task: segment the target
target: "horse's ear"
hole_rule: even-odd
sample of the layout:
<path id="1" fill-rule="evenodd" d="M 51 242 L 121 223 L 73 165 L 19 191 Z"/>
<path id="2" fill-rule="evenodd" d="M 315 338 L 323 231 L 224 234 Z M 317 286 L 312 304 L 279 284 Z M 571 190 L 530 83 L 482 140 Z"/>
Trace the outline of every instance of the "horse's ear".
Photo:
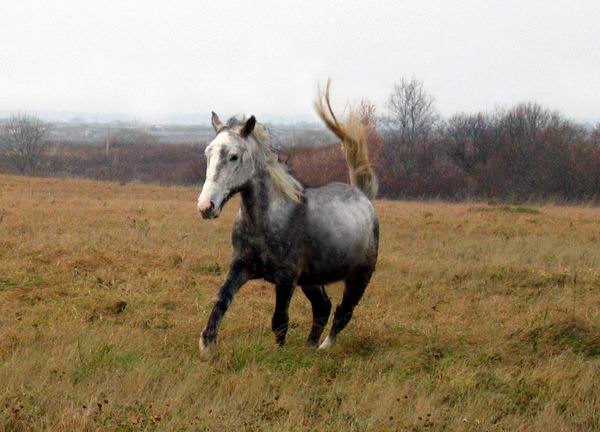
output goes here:
<path id="1" fill-rule="evenodd" d="M 251 116 L 246 122 L 242 128 L 240 132 L 240 134 L 243 138 L 247 138 L 252 132 L 253 131 L 256 124 L 256 120 L 255 116 Z"/>
<path id="2" fill-rule="evenodd" d="M 212 112 L 211 122 L 214 129 L 217 133 L 223 128 L 223 124 L 217 114 L 213 111 Z"/>

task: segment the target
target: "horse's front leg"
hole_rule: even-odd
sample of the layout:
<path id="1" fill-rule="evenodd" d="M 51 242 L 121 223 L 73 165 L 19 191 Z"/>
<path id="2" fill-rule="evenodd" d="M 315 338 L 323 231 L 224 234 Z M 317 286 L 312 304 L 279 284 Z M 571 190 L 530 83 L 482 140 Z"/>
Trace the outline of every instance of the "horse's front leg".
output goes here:
<path id="1" fill-rule="evenodd" d="M 275 335 L 276 341 L 279 346 L 282 346 L 285 342 L 289 320 L 288 311 L 290 302 L 295 288 L 296 282 L 295 278 L 289 277 L 276 282 L 276 301 L 275 310 L 272 319 L 272 329 Z"/>
<path id="2" fill-rule="evenodd" d="M 199 343 L 201 351 L 214 347 L 216 343 L 219 324 L 232 301 L 235 294 L 243 284 L 249 280 L 249 273 L 242 262 L 232 262 L 229 272 L 224 283 L 219 290 L 212 310 L 205 328 L 202 332 Z"/>

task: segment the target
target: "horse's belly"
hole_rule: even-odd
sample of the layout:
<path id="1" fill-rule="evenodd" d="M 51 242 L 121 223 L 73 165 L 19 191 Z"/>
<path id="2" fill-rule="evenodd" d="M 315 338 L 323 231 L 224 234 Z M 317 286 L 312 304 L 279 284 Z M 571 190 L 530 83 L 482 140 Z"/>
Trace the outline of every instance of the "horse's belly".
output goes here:
<path id="1" fill-rule="evenodd" d="M 323 272 L 305 272 L 301 274 L 298 280 L 298 285 L 304 286 L 317 285 L 325 285 L 339 281 L 345 279 L 351 270 L 350 269 L 336 269 L 335 270 L 329 269 Z"/>
<path id="2" fill-rule="evenodd" d="M 323 284 L 344 279 L 352 269 L 370 263 L 372 256 L 376 254 L 375 223 L 374 215 L 369 208 L 363 208 L 343 209 L 335 213 L 329 218 L 319 218 L 310 228 L 306 244 L 308 252 L 304 270 L 301 279 L 318 284 Z"/>

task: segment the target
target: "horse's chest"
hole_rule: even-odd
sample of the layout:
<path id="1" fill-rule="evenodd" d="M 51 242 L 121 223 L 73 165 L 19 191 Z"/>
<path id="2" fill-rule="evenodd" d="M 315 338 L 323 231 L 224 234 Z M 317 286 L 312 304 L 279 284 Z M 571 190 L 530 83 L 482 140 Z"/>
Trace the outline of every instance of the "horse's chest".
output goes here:
<path id="1" fill-rule="evenodd" d="M 297 248 L 295 248 L 293 240 L 283 233 L 277 232 L 269 232 L 259 236 L 246 237 L 244 249 L 248 260 L 251 260 L 258 273 L 268 280 L 268 275 L 276 272 L 281 269 L 296 267 L 297 257 Z"/>
<path id="2" fill-rule="evenodd" d="M 292 240 L 284 235 L 278 234 L 266 235 L 258 246 L 257 251 L 263 262 L 268 263 L 272 262 L 276 264 L 283 261 L 293 253 L 293 244 Z"/>

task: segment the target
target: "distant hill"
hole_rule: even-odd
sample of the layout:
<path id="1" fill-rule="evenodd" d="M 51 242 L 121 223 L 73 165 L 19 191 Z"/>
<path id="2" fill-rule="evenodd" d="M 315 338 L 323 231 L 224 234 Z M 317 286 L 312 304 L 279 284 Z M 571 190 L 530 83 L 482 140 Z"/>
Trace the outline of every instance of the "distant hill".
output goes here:
<path id="1" fill-rule="evenodd" d="M 127 113 L 95 113 L 71 111 L 25 111 L 31 114 L 36 115 L 44 121 L 55 123 L 71 123 L 80 124 L 85 123 L 89 124 L 96 123 L 104 124 L 119 123 L 125 123 L 133 125 L 146 124 L 181 125 L 210 125 L 211 112 L 185 113 L 180 113 L 157 115 L 146 115 Z M 261 114 L 256 116 L 261 122 L 288 126 L 295 125 L 301 127 L 318 127 L 319 123 L 316 116 L 308 115 L 293 115 Z M 8 117 L 16 112 L 25 112 L 18 110 L 0 110 L 0 119 Z M 229 116 L 225 113 L 220 117 L 225 118 Z"/>

